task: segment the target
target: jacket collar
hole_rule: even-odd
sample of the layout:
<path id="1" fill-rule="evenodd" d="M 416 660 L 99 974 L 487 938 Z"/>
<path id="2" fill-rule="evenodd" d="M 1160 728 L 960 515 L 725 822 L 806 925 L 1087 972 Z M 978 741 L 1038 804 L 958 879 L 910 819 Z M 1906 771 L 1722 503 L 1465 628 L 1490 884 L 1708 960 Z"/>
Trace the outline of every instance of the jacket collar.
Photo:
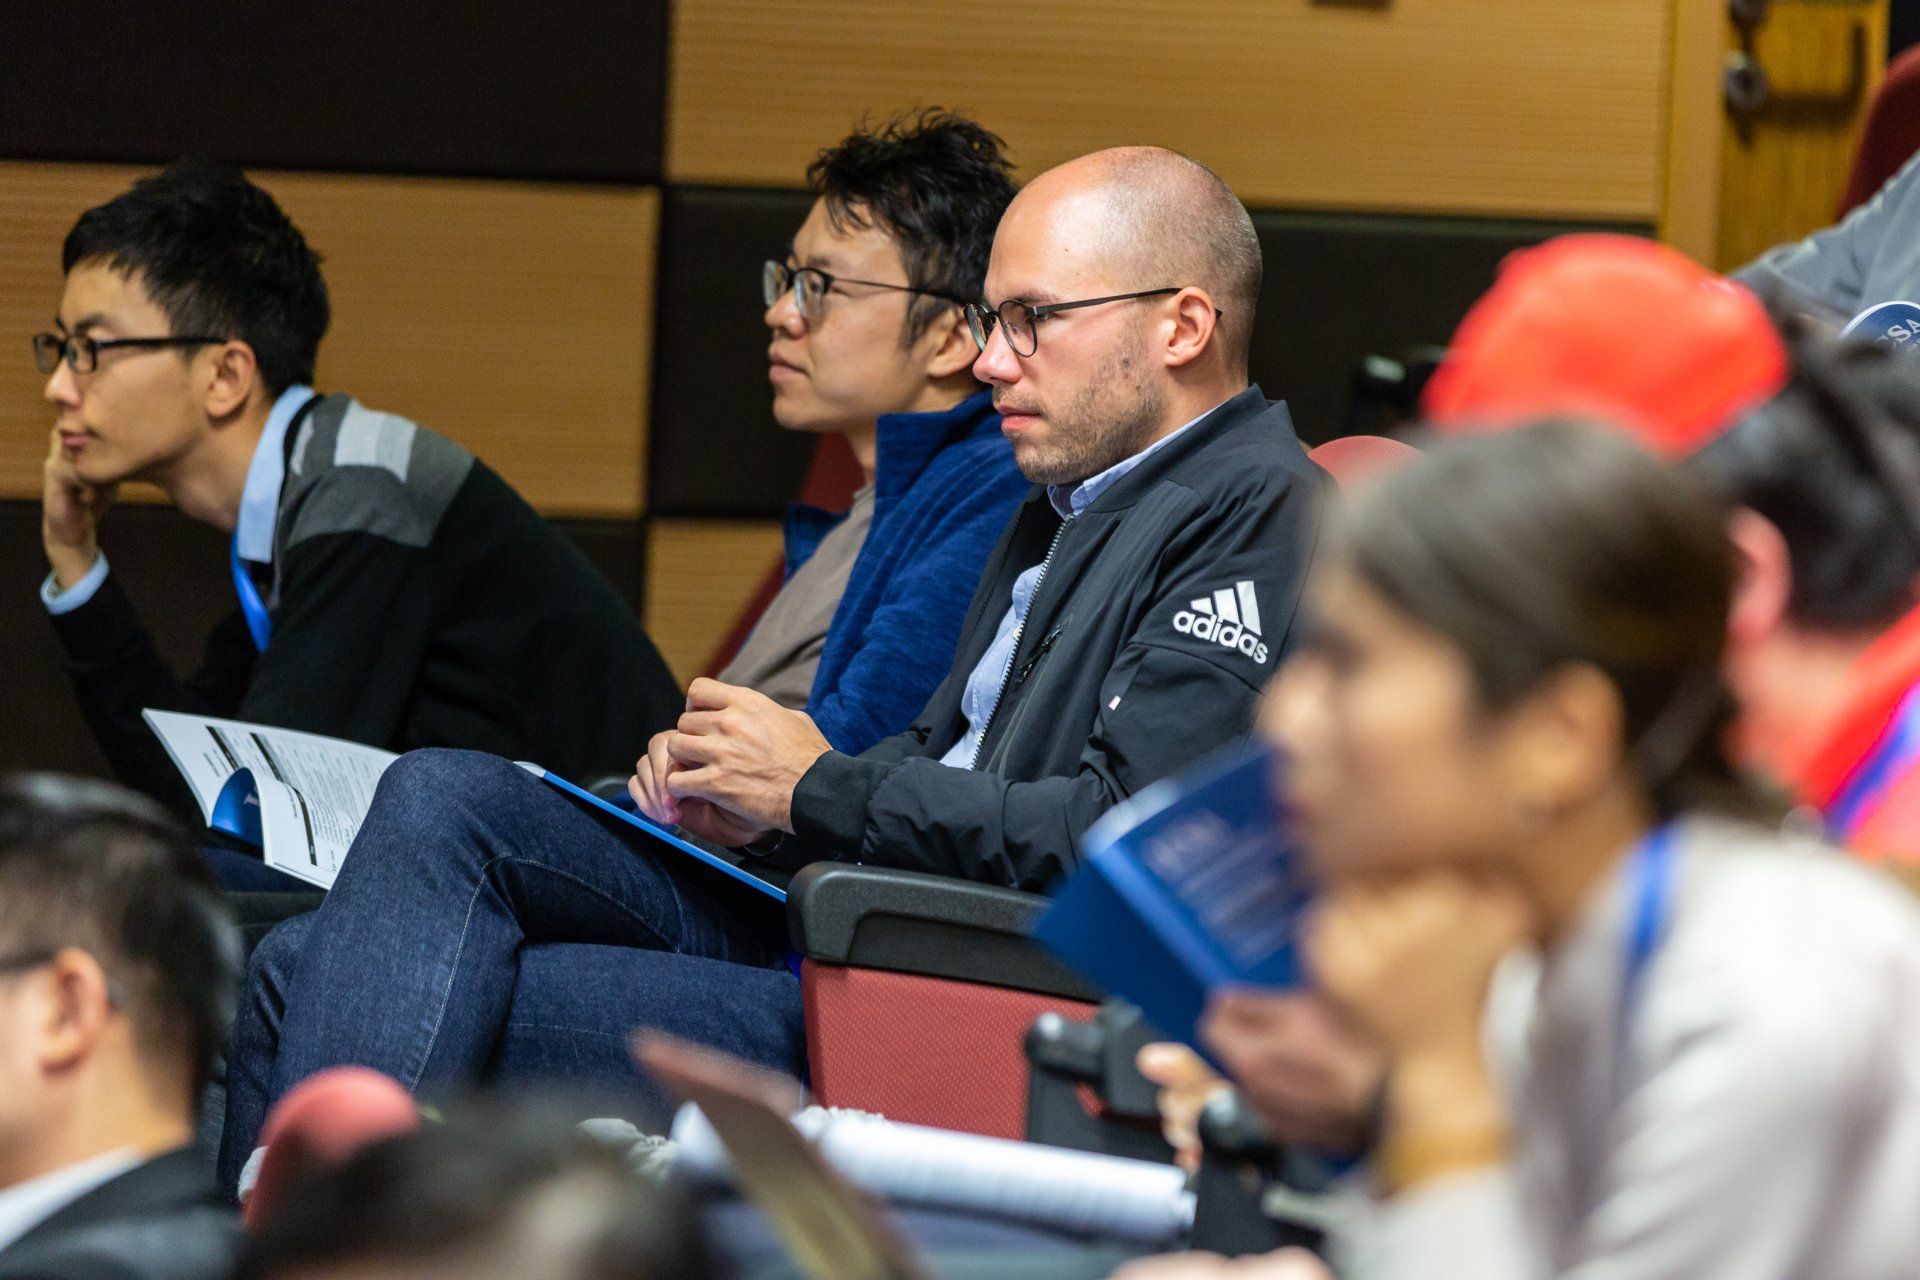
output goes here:
<path id="1" fill-rule="evenodd" d="M 876 504 L 885 502 L 911 488 L 934 457 L 950 445 L 971 437 L 999 437 L 999 415 L 993 411 L 990 392 L 982 391 L 941 412 L 883 414 L 877 419 L 875 493 Z"/>
<path id="2" fill-rule="evenodd" d="M 1918 606 L 1881 635 L 1854 663 L 1847 682 L 1848 694 L 1829 716 L 1786 743 L 1779 756 L 1781 778 L 1801 801 L 1823 809 L 1832 803 L 1853 774 L 1880 741 L 1908 694 L 1920 685 L 1920 610 Z"/>
<path id="3" fill-rule="evenodd" d="M 217 1194 L 207 1170 L 205 1154 L 189 1146 L 147 1160 L 60 1209 L 21 1235 L 10 1248 L 20 1248 L 53 1235 L 105 1223 L 197 1204 L 217 1203 Z"/>

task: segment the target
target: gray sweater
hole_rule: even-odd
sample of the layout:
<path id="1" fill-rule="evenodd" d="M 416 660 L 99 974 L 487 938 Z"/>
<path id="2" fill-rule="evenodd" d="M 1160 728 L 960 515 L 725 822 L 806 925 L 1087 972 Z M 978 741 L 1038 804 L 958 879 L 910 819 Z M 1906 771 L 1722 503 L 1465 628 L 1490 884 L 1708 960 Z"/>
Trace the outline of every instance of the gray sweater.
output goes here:
<path id="1" fill-rule="evenodd" d="M 1624 871 L 1594 899 L 1583 925 L 1535 970 L 1507 973 L 1489 1015 L 1513 1098 L 1515 1149 L 1510 1166 L 1436 1181 L 1361 1215 L 1339 1233 L 1351 1280 L 1515 1280 L 1553 1276 L 1595 1280 L 1909 1280 L 1920 1271 L 1920 905 L 1872 872 L 1823 847 L 1720 821 L 1693 820 L 1684 828 L 1667 930 L 1646 971 L 1622 1041 L 1621 1004 L 1632 885 Z"/>
<path id="2" fill-rule="evenodd" d="M 1872 306 L 1895 300 L 1920 302 L 1920 156 L 1897 172 L 1874 196 L 1839 223 L 1796 242 L 1777 247 L 1732 275 L 1766 297 L 1784 293 L 1788 298 L 1831 319 L 1843 321 Z"/>

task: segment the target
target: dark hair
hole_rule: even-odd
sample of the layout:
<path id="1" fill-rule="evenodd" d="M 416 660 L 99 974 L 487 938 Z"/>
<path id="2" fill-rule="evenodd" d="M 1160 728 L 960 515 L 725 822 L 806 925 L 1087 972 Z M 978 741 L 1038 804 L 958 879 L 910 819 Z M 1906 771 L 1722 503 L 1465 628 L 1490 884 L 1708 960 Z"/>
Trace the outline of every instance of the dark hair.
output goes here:
<path id="1" fill-rule="evenodd" d="M 878 226 L 897 242 L 910 285 L 970 302 L 982 296 L 994 232 L 1015 191 L 1001 138 L 955 113 L 930 108 L 873 125 L 865 123 L 836 146 L 822 150 L 806 171 L 809 190 L 824 200 L 834 228 Z M 920 294 L 910 303 L 905 341 L 915 341 L 952 302 Z"/>
<path id="2" fill-rule="evenodd" d="M 265 388 L 275 396 L 289 386 L 313 382 L 318 348 L 330 322 L 330 307 L 317 256 L 271 196 L 230 165 L 198 159 L 178 162 L 157 175 L 138 180 L 129 191 L 82 214 L 64 241 L 61 268 L 69 274 L 79 264 L 98 261 L 135 278 L 168 317 L 174 334 L 213 335 L 244 341 L 253 349 Z"/>
<path id="3" fill-rule="evenodd" d="M 1884 628 L 1914 606 L 1920 570 L 1920 535 L 1912 511 L 1920 506 L 1920 365 L 1912 354 L 1880 343 L 1833 343 L 1802 331 L 1790 335 L 1794 370 L 1785 389 L 1695 456 L 1690 464 L 1732 503 L 1755 511 L 1781 531 L 1793 572 L 1787 615 L 1796 623 L 1812 629 L 1838 631 Z"/>
<path id="4" fill-rule="evenodd" d="M 697 1280 L 713 1274 L 696 1220 L 677 1196 L 634 1173 L 619 1154 L 546 1110 L 494 1105 L 369 1146 L 335 1168 L 316 1170 L 299 1179 L 276 1212 L 255 1227 L 236 1272 L 236 1280 L 262 1280 L 325 1268 L 448 1266 L 472 1258 L 557 1280 Z M 563 1228 L 541 1219 L 557 1206 L 566 1208 Z"/>
<path id="5" fill-rule="evenodd" d="M 10 954 L 51 953 L 72 946 L 92 955 L 115 984 L 145 1056 L 158 1067 L 180 1071 L 196 1099 L 225 1043 L 237 984 L 239 949 L 217 885 L 197 850 L 179 826 L 154 802 L 105 782 L 27 773 L 0 781 L 0 945 Z"/>
<path id="6" fill-rule="evenodd" d="M 1700 805 L 1746 812 L 1751 802 L 1722 746 L 1733 708 L 1719 673 L 1734 572 L 1724 512 L 1709 494 L 1608 426 L 1548 420 L 1494 435 L 1456 439 L 1365 493 L 1337 525 L 1338 548 L 1359 577 L 1394 607 L 1461 649 L 1488 710 L 1509 709 L 1558 669 L 1583 664 L 1601 671 L 1619 691 L 1629 752 L 1662 816 Z"/>

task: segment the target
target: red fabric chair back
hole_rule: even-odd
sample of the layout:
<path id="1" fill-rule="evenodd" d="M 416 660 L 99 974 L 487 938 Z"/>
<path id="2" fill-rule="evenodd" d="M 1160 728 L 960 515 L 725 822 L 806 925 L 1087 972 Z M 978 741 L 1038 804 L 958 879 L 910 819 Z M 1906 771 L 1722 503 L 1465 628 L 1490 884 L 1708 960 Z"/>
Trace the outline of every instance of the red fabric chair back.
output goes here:
<path id="1" fill-rule="evenodd" d="M 415 1129 L 421 1121 L 414 1100 L 397 1081 L 365 1067 L 340 1067 L 318 1073 L 289 1091 L 271 1111 L 259 1140 L 266 1150 L 254 1188 L 242 1212 L 248 1226 L 267 1220 L 287 1194 L 290 1186 L 305 1170 L 339 1164 L 368 1144 Z"/>
<path id="2" fill-rule="evenodd" d="M 1343 492 L 1371 478 L 1382 476 L 1409 464 L 1420 456 L 1418 450 L 1401 441 L 1379 436 L 1350 436 L 1329 441 L 1310 450 L 1309 458 L 1328 472 Z"/>
<path id="3" fill-rule="evenodd" d="M 1898 55 L 1890 64 L 1870 106 L 1846 186 L 1835 214 L 1838 220 L 1877 192 L 1920 148 L 1920 46 Z"/>
<path id="4" fill-rule="evenodd" d="M 1054 1012 L 1081 1022 L 1092 1018 L 1097 1005 L 1012 989 L 870 969 L 804 962 L 802 981 L 812 1093 L 822 1105 L 878 1112 L 893 1120 L 1010 1139 L 1024 1137 L 1028 1071 L 1023 1049 L 1027 1029 L 1042 1012 Z"/>

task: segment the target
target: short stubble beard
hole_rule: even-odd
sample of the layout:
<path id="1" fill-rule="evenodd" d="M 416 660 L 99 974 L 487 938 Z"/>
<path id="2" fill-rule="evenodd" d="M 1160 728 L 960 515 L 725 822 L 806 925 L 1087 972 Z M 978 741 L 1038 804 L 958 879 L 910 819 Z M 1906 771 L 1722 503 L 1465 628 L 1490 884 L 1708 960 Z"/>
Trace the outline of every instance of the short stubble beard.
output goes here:
<path id="1" fill-rule="evenodd" d="M 1045 417 L 1052 439 L 1017 462 L 1025 478 L 1036 485 L 1076 485 L 1145 449 L 1163 416 L 1166 402 L 1165 390 L 1142 372 L 1144 352 L 1115 352 L 1083 385 L 1064 408 Z"/>

